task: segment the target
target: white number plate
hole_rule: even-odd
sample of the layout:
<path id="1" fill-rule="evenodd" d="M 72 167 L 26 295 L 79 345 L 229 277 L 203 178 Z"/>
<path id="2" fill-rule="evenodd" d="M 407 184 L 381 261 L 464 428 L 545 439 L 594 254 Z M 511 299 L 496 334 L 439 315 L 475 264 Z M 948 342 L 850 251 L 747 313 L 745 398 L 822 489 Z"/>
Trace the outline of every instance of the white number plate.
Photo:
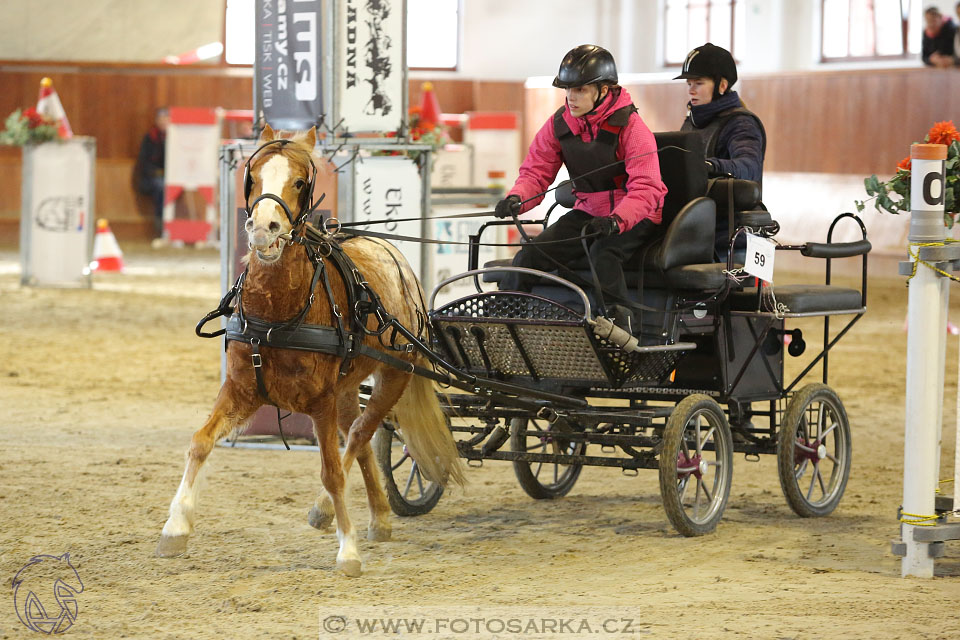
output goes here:
<path id="1" fill-rule="evenodd" d="M 744 270 L 749 273 L 769 283 L 773 282 L 775 251 L 776 244 L 767 238 L 751 234 L 746 234 L 747 240 Z"/>

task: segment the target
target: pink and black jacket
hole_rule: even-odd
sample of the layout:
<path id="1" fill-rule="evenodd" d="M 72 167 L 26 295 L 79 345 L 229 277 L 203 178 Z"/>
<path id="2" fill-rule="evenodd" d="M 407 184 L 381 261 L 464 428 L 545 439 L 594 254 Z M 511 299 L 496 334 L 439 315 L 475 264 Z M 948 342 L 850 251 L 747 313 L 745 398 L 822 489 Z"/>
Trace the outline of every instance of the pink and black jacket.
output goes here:
<path id="1" fill-rule="evenodd" d="M 539 130 L 519 171 L 519 177 L 508 195 L 518 195 L 523 201 L 547 189 L 556 177 L 561 165 L 565 163 L 572 178 L 577 209 L 599 217 L 615 215 L 621 220 L 620 231 L 626 231 L 644 219 L 660 224 L 663 199 L 667 190 L 661 179 L 655 137 L 637 113 L 629 94 L 625 89 L 619 88 L 610 92 L 596 109 L 582 117 L 574 117 L 567 106 L 560 108 Z M 583 174 L 619 160 L 624 162 L 579 179 Z M 544 200 L 542 195 L 523 206 L 524 212 Z"/>

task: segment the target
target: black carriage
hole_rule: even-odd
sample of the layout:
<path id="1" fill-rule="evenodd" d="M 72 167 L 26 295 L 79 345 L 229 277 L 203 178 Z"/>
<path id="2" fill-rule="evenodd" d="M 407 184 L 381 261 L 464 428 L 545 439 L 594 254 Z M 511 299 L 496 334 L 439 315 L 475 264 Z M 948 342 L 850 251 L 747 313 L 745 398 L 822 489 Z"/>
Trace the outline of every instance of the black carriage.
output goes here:
<path id="1" fill-rule="evenodd" d="M 658 469 L 663 503 L 671 524 L 688 537 L 713 531 L 722 516 L 731 488 L 734 454 L 777 454 L 780 483 L 790 508 L 803 517 L 831 514 L 842 497 L 851 467 L 851 430 L 843 404 L 828 384 L 828 352 L 866 311 L 867 255 L 870 249 L 863 223 L 853 214 L 841 214 L 828 228 L 825 241 L 776 248 L 823 261 L 823 284 L 760 286 L 737 269 L 745 257 L 738 237 L 747 231 L 772 238 L 779 228 L 762 204 L 757 184 L 734 179 L 708 181 L 695 133 L 657 133 L 662 178 L 670 190 L 664 206 L 664 234 L 638 257 L 627 278 L 642 310 L 637 337 L 622 349 L 623 334 L 610 335 L 611 323 L 594 315 L 596 277 L 586 265 L 572 265 L 564 274 L 544 274 L 531 293 L 496 290 L 496 283 L 509 267 L 507 260 L 479 267 L 474 251 L 466 272 L 439 284 L 430 299 L 434 353 L 458 372 L 460 381 L 476 380 L 470 393 L 451 389 L 442 399 L 462 457 L 479 464 L 484 460 L 511 460 L 521 487 L 536 500 L 567 495 L 585 464 L 628 470 Z M 402 446 L 402 431 L 388 424 L 378 432 L 375 444 L 393 510 L 401 516 L 423 514 L 435 506 L 443 490 L 421 474 Z M 794 380 L 784 380 L 785 335 L 789 357 L 802 357 L 807 347 L 800 330 L 786 326 L 795 318 L 823 317 L 823 341 L 818 354 L 806 353 L 809 363 Z M 859 290 L 832 285 L 832 260 L 859 256 L 863 272 Z M 473 280 L 476 292 L 438 307 L 433 304 L 439 291 L 465 277 Z M 733 229 L 726 264 L 716 260 L 715 234 L 718 218 Z M 839 222 L 858 225 L 858 241 L 832 242 Z M 820 364 L 823 382 L 799 385 Z M 833 315 L 846 316 L 844 327 L 832 334 L 830 322 Z M 570 206 L 568 190 L 558 189 L 558 204 Z M 472 240 L 479 243 L 484 230 L 503 221 L 487 223 Z"/>

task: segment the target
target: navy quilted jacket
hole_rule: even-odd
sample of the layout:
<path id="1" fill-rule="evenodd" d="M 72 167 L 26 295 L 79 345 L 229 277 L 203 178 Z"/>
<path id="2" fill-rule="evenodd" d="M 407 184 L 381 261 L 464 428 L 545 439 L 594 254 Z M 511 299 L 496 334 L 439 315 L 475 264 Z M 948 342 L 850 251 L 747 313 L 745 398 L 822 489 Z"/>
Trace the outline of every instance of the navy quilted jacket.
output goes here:
<path id="1" fill-rule="evenodd" d="M 707 158 L 719 173 L 730 173 L 737 178 L 762 182 L 762 176 L 764 155 L 763 144 L 763 133 L 755 120 L 748 115 L 739 115 L 730 119 L 718 134 L 714 157 Z M 719 113 L 742 105 L 737 91 L 731 91 L 707 104 L 690 106 L 690 112 L 687 118 L 695 128 L 706 127 Z"/>

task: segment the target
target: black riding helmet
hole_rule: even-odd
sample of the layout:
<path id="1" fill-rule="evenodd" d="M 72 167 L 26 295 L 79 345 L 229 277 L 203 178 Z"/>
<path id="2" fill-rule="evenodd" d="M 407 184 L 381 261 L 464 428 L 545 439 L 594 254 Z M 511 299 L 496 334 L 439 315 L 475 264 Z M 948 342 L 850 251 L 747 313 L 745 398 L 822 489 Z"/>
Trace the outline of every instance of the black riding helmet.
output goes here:
<path id="1" fill-rule="evenodd" d="M 728 82 L 728 90 L 736 83 L 738 78 L 736 64 L 730 52 L 709 42 L 690 51 L 685 60 L 682 69 L 682 73 L 673 79 L 709 78 L 715 81 L 714 98 L 719 97 L 719 87 L 721 78 L 726 78 Z"/>
<path id="2" fill-rule="evenodd" d="M 618 77 L 615 62 L 611 53 L 604 48 L 594 45 L 580 45 L 567 53 L 562 61 L 557 75 L 553 81 L 553 86 L 564 89 L 573 88 L 595 83 L 601 83 L 618 84 Z"/>
<path id="3" fill-rule="evenodd" d="M 553 86 L 565 89 L 574 88 L 592 84 L 618 84 L 618 77 L 615 62 L 611 53 L 605 49 L 596 45 L 581 45 L 567 52 L 562 61 L 557 75 L 553 81 Z M 597 107 L 603 99 L 599 94 L 594 104 L 593 109 Z"/>

